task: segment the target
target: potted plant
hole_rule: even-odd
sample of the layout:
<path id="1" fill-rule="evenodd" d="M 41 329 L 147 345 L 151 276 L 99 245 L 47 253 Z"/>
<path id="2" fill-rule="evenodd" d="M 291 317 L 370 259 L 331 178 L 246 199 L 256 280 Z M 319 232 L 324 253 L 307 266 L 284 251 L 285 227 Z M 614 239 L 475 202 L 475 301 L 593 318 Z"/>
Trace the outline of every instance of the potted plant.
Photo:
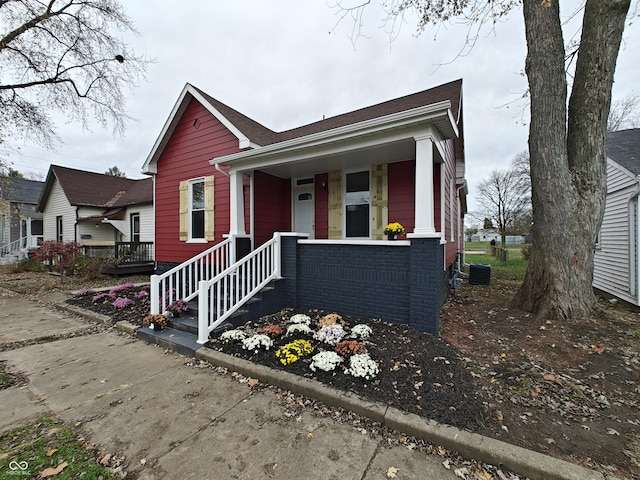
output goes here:
<path id="1" fill-rule="evenodd" d="M 396 240 L 397 236 L 403 234 L 405 231 L 404 227 L 398 222 L 394 222 L 388 224 L 385 228 L 384 232 L 387 236 L 388 240 Z"/>
<path id="2" fill-rule="evenodd" d="M 167 324 L 167 316 L 160 314 L 149 314 L 143 318 L 143 323 L 154 331 L 158 331 L 163 329 Z"/>

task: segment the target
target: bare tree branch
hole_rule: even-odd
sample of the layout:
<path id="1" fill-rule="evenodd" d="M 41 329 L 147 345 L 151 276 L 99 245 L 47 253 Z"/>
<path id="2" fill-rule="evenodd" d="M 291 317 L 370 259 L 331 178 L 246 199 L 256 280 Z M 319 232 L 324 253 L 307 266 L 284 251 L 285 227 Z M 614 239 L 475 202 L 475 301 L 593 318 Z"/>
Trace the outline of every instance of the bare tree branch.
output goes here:
<path id="1" fill-rule="evenodd" d="M 133 22 L 127 17 L 119 0 L 0 0 L 0 144 L 8 138 L 25 138 L 50 147 L 57 139 L 49 113 L 55 110 L 65 112 L 70 119 L 79 121 L 86 128 L 90 117 L 96 119 L 102 127 L 112 126 L 114 133 L 122 133 L 128 117 L 125 108 L 125 89 L 133 89 L 144 76 L 149 60 L 134 53 L 116 34 L 126 32 L 137 34 Z"/>

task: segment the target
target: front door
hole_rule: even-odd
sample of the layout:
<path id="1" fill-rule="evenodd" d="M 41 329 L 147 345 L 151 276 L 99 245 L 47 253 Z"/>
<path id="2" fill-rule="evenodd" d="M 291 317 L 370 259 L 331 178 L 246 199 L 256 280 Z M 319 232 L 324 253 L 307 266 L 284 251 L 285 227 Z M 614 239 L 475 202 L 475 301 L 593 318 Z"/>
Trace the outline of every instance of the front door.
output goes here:
<path id="1" fill-rule="evenodd" d="M 295 231 L 299 233 L 308 233 L 310 239 L 314 239 L 314 211 L 313 188 L 307 189 L 297 189 L 295 192 Z"/>

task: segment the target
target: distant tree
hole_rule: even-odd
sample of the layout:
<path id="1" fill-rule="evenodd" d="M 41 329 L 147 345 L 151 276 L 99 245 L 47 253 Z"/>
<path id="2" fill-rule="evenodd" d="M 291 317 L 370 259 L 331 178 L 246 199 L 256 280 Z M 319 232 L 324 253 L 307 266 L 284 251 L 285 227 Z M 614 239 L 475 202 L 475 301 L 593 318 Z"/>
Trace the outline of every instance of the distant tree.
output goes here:
<path id="1" fill-rule="evenodd" d="M 123 132 L 126 118 L 124 89 L 135 87 L 144 74 L 148 61 L 136 55 L 114 32 L 136 32 L 133 23 L 126 15 L 119 0 L 0 0 L 0 127 L 0 145 L 3 139 L 23 137 L 50 148 L 57 138 L 50 115 L 52 111 L 64 112 L 67 117 L 87 125 L 89 117 L 94 117 L 103 128 L 112 125 L 115 132 Z"/>
<path id="2" fill-rule="evenodd" d="M 490 230 L 495 228 L 491 219 L 487 217 L 485 217 L 483 223 L 483 229 L 486 230 Z"/>
<path id="3" fill-rule="evenodd" d="M 478 234 L 478 228 L 474 227 L 470 227 L 465 230 L 466 239 L 467 241 L 471 241 L 473 234 L 474 236 L 477 232 Z"/>
<path id="4" fill-rule="evenodd" d="M 126 178 L 126 174 L 120 170 L 117 166 L 113 166 L 108 169 L 105 173 L 106 175 L 118 177 Z"/>
<path id="5" fill-rule="evenodd" d="M 481 214 L 485 215 L 485 226 L 488 221 L 496 227 L 501 236 L 502 245 L 505 245 L 506 236 L 507 232 L 513 229 L 517 221 L 527 210 L 530 203 L 529 186 L 514 168 L 510 169 L 492 171 L 488 179 L 484 180 L 479 184 L 477 199 Z"/>
<path id="6" fill-rule="evenodd" d="M 639 114 L 640 106 L 640 97 L 632 95 L 629 95 L 621 99 L 613 102 L 610 110 L 607 125 L 607 131 L 612 132 L 624 129 L 633 128 L 637 128 L 640 124 Z"/>

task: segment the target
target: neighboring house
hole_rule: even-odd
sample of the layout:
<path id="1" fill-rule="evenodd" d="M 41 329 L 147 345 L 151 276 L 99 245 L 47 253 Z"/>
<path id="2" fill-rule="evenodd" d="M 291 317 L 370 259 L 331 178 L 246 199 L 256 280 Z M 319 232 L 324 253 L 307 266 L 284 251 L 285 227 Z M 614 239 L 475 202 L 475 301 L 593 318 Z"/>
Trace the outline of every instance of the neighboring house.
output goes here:
<path id="1" fill-rule="evenodd" d="M 607 190 L 604 217 L 595 245 L 593 286 L 598 289 L 635 305 L 640 305 L 639 279 L 640 261 L 640 228 L 638 202 L 640 191 L 640 129 L 630 129 L 609 133 L 607 137 Z"/>
<path id="2" fill-rule="evenodd" d="M 471 237 L 471 242 L 489 242 L 494 239 L 497 243 L 501 243 L 501 235 L 497 230 L 493 229 L 479 229 L 477 233 L 473 234 Z"/>
<path id="3" fill-rule="evenodd" d="M 295 232 L 278 237 L 274 276 L 279 297 L 271 307 L 283 306 L 324 308 L 344 313 L 408 323 L 421 330 L 437 332 L 439 310 L 446 297 L 458 256 L 463 248 L 463 217 L 466 211 L 466 193 L 462 109 L 462 80 L 281 132 L 272 131 L 187 83 L 143 166 L 143 172 L 153 176 L 155 196 L 155 233 L 157 273 L 165 272 L 229 238 L 231 242 L 231 261 L 270 245 L 275 232 Z M 194 298 L 195 283 L 205 278 L 184 266 L 174 285 L 193 278 L 191 288 L 177 294 L 182 298 Z M 390 222 L 401 222 L 407 233 L 398 241 L 388 241 L 383 229 Z M 207 320 L 209 331 L 222 320 Z M 225 263 L 218 259 L 208 261 L 206 265 Z M 254 265 L 248 271 L 262 270 Z"/>
<path id="4" fill-rule="evenodd" d="M 153 259 L 152 249 L 154 232 L 153 203 L 153 187 L 151 179 L 135 180 L 52 165 L 49 170 L 43 190 L 38 202 L 38 211 L 42 212 L 44 221 L 43 232 L 45 241 L 77 242 L 84 246 L 87 254 L 93 255 L 106 251 L 109 255 L 112 251 L 118 256 L 131 253 L 131 247 L 135 247 L 143 258 L 148 261 Z"/>
<path id="5" fill-rule="evenodd" d="M 42 214 L 36 211 L 36 205 L 44 184 L 43 182 L 11 177 L 0 177 L 0 258 L 10 255 L 15 256 L 26 256 L 26 251 L 31 248 L 36 248 L 42 240 L 43 227 Z"/>

